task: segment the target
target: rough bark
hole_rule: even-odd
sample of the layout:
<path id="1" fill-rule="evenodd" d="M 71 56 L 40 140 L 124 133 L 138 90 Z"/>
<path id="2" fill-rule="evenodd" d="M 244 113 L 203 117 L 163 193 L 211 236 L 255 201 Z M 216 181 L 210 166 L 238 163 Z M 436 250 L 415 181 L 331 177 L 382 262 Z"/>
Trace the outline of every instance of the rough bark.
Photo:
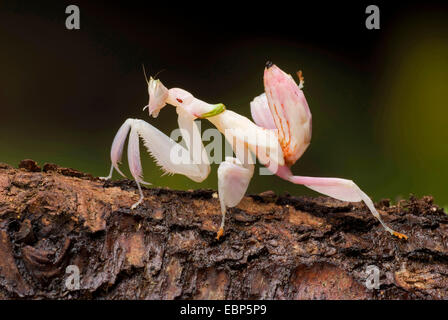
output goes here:
<path id="1" fill-rule="evenodd" d="M 47 164 L 41 170 L 32 160 L 26 160 L 16 169 L 4 164 L 0 166 L 0 298 L 119 299 L 448 299 L 448 217 L 429 196 L 418 199 L 413 197 L 393 205 L 386 199 L 376 205 L 385 221 L 397 230 L 408 234 L 409 240 L 399 240 L 385 232 L 363 204 L 342 202 L 323 197 L 277 196 L 271 192 L 245 197 L 238 207 L 229 210 L 226 222 L 226 232 L 220 240 L 215 239 L 220 220 L 219 202 L 215 190 L 178 191 L 158 188 L 144 189 L 145 202 L 134 211 L 129 208 L 138 198 L 134 182 L 127 180 L 105 182 L 75 170 Z M 80 271 L 80 290 L 69 290 L 66 286 L 66 267 L 76 265 Z M 365 286 L 366 270 L 369 265 L 378 266 L 380 273 L 380 289 L 369 289 Z"/>

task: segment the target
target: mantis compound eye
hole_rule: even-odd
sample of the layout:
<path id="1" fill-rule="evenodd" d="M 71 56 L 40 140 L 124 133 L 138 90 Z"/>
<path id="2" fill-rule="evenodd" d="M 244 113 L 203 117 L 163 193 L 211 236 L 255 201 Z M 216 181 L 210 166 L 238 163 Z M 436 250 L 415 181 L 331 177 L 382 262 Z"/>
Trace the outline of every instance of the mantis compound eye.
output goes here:
<path id="1" fill-rule="evenodd" d="M 162 84 L 160 80 L 156 80 L 151 77 L 148 83 L 148 87 L 149 101 L 148 105 L 144 107 L 144 111 L 147 107 L 150 115 L 154 116 L 154 118 L 158 116 L 159 111 L 166 105 L 166 101 L 168 97 L 169 93 L 167 88 Z"/>

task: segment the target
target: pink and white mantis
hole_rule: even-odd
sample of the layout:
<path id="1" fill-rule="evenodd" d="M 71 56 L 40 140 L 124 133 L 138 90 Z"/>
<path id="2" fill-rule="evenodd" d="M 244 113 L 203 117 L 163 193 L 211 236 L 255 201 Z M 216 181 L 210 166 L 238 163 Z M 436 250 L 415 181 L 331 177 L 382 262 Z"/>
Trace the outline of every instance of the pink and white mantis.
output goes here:
<path id="1" fill-rule="evenodd" d="M 218 169 L 218 188 L 222 217 L 221 225 L 217 234 L 218 239 L 223 235 L 226 210 L 239 204 L 247 189 L 254 172 L 254 165 L 246 155 L 251 153 L 255 155 L 261 163 L 277 176 L 293 183 L 303 185 L 318 192 L 339 200 L 353 202 L 363 201 L 385 229 L 393 235 L 406 240 L 407 236 L 391 229 L 383 222 L 372 201 L 353 181 L 339 178 L 324 178 L 293 175 L 290 168 L 302 155 L 310 143 L 312 128 L 311 122 L 312 116 L 303 92 L 303 79 L 299 71 L 299 86 L 292 77 L 268 61 L 264 71 L 264 80 L 265 92 L 253 100 L 250 105 L 253 122 L 247 118 L 227 109 L 223 104 L 211 104 L 201 101 L 185 90 L 177 88 L 168 89 L 158 80 L 151 78 L 148 82 L 149 104 L 145 107 L 154 118 L 158 116 L 159 111 L 167 104 L 175 106 L 178 114 L 178 123 L 187 148 L 182 146 L 145 121 L 137 119 L 127 119 L 117 133 L 113 141 L 110 155 L 112 164 L 109 176 L 102 179 L 111 179 L 114 168 L 124 177 L 118 166 L 129 130 L 128 157 L 130 171 L 137 184 L 140 196 L 139 200 L 131 208 L 136 208 L 144 199 L 140 184 L 150 184 L 143 181 L 139 149 L 139 136 L 143 139 L 145 145 L 160 167 L 167 173 L 184 175 L 196 182 L 202 182 L 210 174 L 210 164 L 201 140 L 201 136 L 194 120 L 207 118 L 221 132 L 234 148 L 236 157 L 226 157 L 225 161 L 221 162 Z M 180 151 L 180 159 L 173 161 L 172 150 Z"/>

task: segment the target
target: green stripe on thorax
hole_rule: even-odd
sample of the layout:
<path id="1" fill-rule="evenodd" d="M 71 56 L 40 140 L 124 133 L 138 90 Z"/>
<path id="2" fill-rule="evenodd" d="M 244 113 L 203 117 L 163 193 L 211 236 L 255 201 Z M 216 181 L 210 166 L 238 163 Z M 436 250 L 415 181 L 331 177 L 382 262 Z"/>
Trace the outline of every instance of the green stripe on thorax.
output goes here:
<path id="1" fill-rule="evenodd" d="M 203 114 L 198 118 L 200 118 L 202 119 L 210 117 L 215 116 L 221 113 L 226 110 L 226 108 L 224 104 L 220 103 L 213 106 L 215 107 L 210 111 Z"/>

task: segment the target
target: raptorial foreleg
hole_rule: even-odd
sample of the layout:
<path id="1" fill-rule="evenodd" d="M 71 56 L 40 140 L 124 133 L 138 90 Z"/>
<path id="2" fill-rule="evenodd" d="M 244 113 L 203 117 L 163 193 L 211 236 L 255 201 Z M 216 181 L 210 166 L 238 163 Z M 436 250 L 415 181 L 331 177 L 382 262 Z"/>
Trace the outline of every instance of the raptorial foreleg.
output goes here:
<path id="1" fill-rule="evenodd" d="M 123 125 L 121 126 L 114 139 L 111 150 L 111 156 L 112 168 L 109 176 L 103 179 L 110 179 L 114 169 L 124 176 L 118 167 L 118 163 L 120 162 L 127 134 L 130 130 L 128 146 L 128 159 L 130 171 L 137 184 L 140 196 L 139 200 L 132 206 L 132 210 L 142 202 L 144 197 L 140 184 L 151 184 L 144 181 L 142 168 L 140 160 L 139 141 L 139 137 L 142 138 L 147 149 L 150 154 L 165 173 L 176 174 L 182 174 L 195 181 L 199 182 L 203 180 L 208 176 L 210 169 L 208 162 L 202 163 L 194 163 L 190 150 L 190 145 L 187 145 L 188 150 L 163 133 L 159 130 L 143 120 L 135 119 L 127 119 Z M 181 131 L 183 136 L 193 134 L 186 139 L 190 144 L 197 143 L 201 136 L 197 134 L 197 126 L 191 118 L 185 118 L 185 114 L 179 114 L 179 123 L 185 130 Z M 172 150 L 179 151 L 179 158 L 174 162 L 172 158 Z M 187 126 L 189 119 L 191 120 L 190 126 Z M 200 148 L 204 148 L 200 140 Z"/>

